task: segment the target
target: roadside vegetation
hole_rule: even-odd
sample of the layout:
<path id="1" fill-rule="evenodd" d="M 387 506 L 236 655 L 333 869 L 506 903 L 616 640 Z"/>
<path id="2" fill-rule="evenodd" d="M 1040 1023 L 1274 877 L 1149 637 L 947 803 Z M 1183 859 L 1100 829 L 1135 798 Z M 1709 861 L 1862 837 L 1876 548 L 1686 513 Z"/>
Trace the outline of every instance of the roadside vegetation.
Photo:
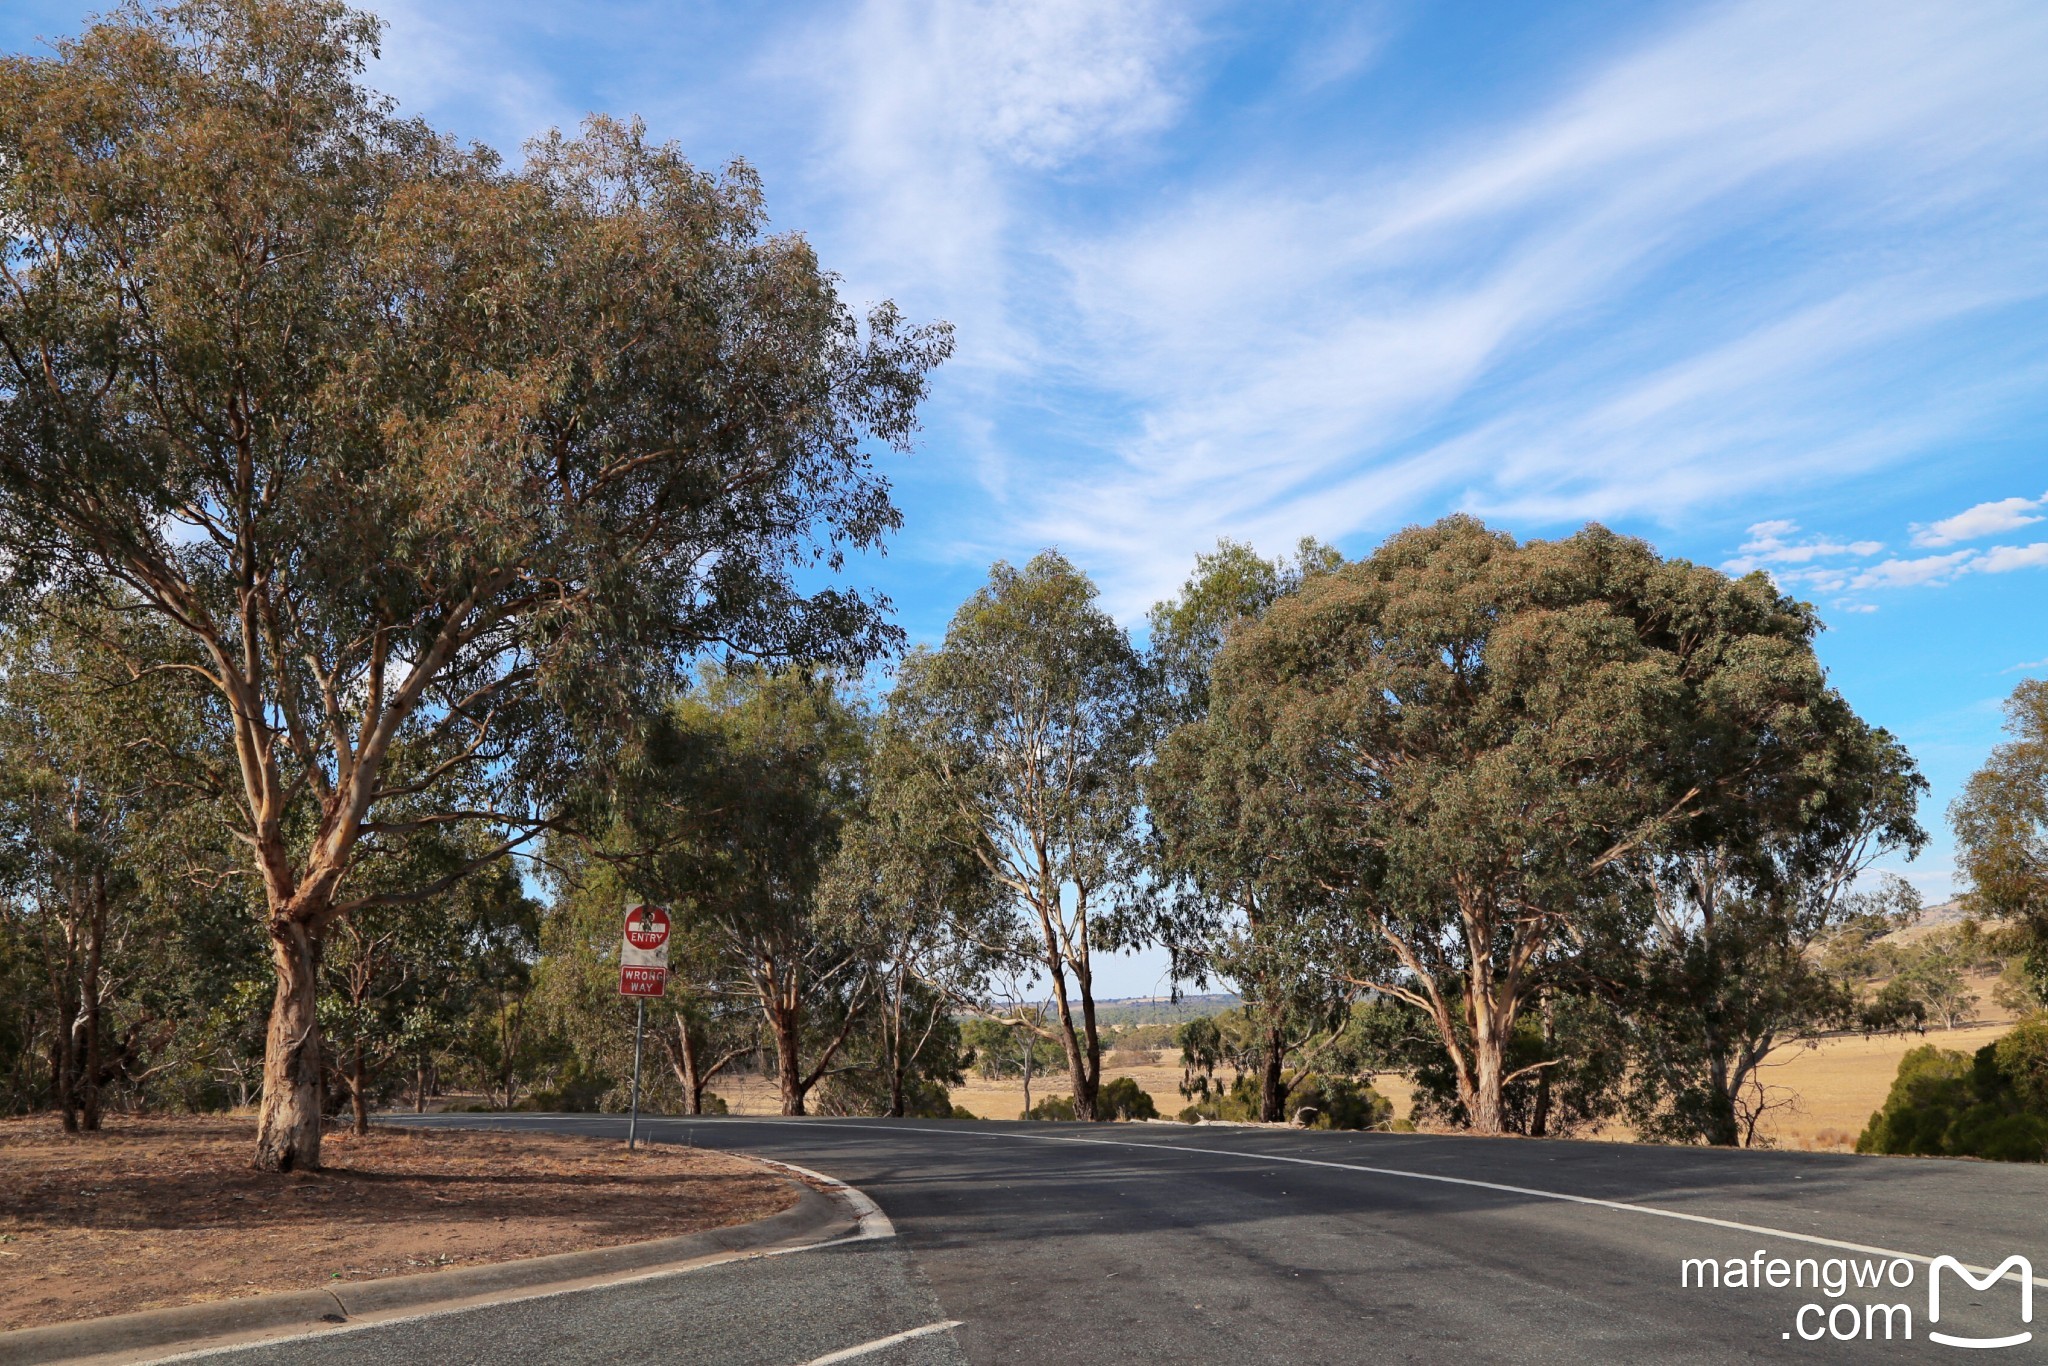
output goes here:
<path id="1" fill-rule="evenodd" d="M 262 1171 L 318 1170 L 324 1132 L 394 1106 L 614 1110 L 627 1103 L 635 1012 L 616 993 L 622 911 L 645 900 L 674 914 L 670 985 L 647 1009 L 645 1104 L 677 1114 L 719 1113 L 734 1087 L 768 1082 L 783 1113 L 964 1117 L 949 1093 L 969 1076 L 1020 1080 L 1032 1119 L 1233 1121 L 1561 1136 L 1615 1126 L 1660 1142 L 1751 1145 L 1794 1097 L 1769 1079 L 1782 1059 L 1833 1035 L 1955 1029 L 1991 1004 L 2029 1020 L 1988 1054 L 1912 1053 L 1866 1149 L 2048 1157 L 2037 1038 L 2048 967 L 2048 683 L 2021 683 L 2001 746 L 1951 813 L 1969 892 L 1938 925 L 1889 867 L 1927 842 L 1914 759 L 1831 685 L 1813 650 L 1821 619 L 1759 572 L 1735 578 L 1601 528 L 1527 542 L 1465 515 L 1406 529 L 1357 559 L 1312 541 L 1275 560 L 1222 540 L 1134 635 L 1058 549 L 994 565 L 936 642 L 912 649 L 856 568 L 900 523 L 882 461 L 907 446 L 951 332 L 880 305 L 856 316 L 802 237 L 769 229 L 762 184 L 743 163 L 706 174 L 632 124 L 600 119 L 535 143 L 518 166 L 398 116 L 361 82 L 377 22 L 333 3 L 194 0 L 159 11 L 123 10 L 45 56 L 0 60 L 0 566 L 0 1107 L 94 1132 L 115 1112 L 249 1110 Z M 1209 1002 L 1135 1019 L 1100 1002 L 1103 955 L 1160 946 Z M 1175 1067 L 1177 1098 L 1126 1074 Z"/>

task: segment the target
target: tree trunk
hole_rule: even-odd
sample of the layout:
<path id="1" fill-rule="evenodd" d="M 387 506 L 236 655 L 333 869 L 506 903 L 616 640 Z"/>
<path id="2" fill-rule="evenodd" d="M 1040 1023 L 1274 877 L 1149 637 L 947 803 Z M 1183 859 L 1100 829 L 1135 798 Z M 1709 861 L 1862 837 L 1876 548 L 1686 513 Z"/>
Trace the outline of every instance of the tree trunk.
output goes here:
<path id="1" fill-rule="evenodd" d="M 101 1085 L 103 1065 L 101 982 L 107 920 L 107 898 L 104 872 L 95 872 L 90 881 L 86 955 L 80 983 L 80 1013 L 85 1035 L 82 1054 L 81 1129 L 96 1132 L 101 1126 Z"/>
<path id="2" fill-rule="evenodd" d="M 1101 1048 L 1090 975 L 1085 967 L 1077 972 L 1077 982 L 1081 995 L 1086 1066 L 1083 1085 L 1076 1086 L 1076 1118 L 1095 1119 L 1101 1079 Z M 1083 1091 L 1087 1105 L 1083 1108 Z"/>
<path id="3" fill-rule="evenodd" d="M 1536 1095 L 1529 1129 L 1530 1137 L 1546 1137 L 1551 1104 L 1551 1067 L 1545 1065 L 1537 1072 Z M 1547 986 L 1543 991 L 1541 1001 L 1541 1014 L 1543 1025 L 1544 1061 L 1554 1057 L 1555 1030 L 1554 1025 L 1554 1007 L 1550 991 Z"/>
<path id="4" fill-rule="evenodd" d="M 1730 1074 L 1730 1062 L 1725 1050 L 1717 1046 L 1710 1046 L 1708 1071 L 1710 1108 L 1705 1136 L 1708 1143 L 1715 1146 L 1740 1147 L 1741 1136 L 1735 1110 L 1734 1095 Z"/>
<path id="5" fill-rule="evenodd" d="M 778 1007 L 772 1013 L 771 1028 L 775 1040 L 780 1094 L 782 1106 L 781 1113 L 786 1116 L 802 1116 L 806 1113 L 804 1088 L 802 1082 L 800 1050 L 800 1023 L 796 1011 Z"/>
<path id="6" fill-rule="evenodd" d="M 1024 1111 L 1027 1115 L 1031 1107 L 1031 1086 L 1035 1056 L 1036 1037 L 1028 1032 L 1024 1036 L 1025 1049 L 1022 1066 L 1023 1096 Z"/>
<path id="7" fill-rule="evenodd" d="M 257 1169 L 276 1173 L 320 1168 L 322 1079 L 317 1003 L 320 942 L 295 920 L 274 923 L 272 949 L 277 987 L 267 1033 L 256 1162 Z"/>
<path id="8" fill-rule="evenodd" d="M 1286 1039 L 1284 1023 L 1278 1020 L 1269 1020 L 1261 1081 L 1261 1101 L 1260 1118 L 1266 1122 L 1282 1122 L 1287 1119 L 1286 1110 L 1287 1089 L 1283 1084 L 1283 1071 L 1286 1049 Z"/>
<path id="9" fill-rule="evenodd" d="M 692 1116 L 702 1115 L 702 1096 L 707 1082 L 702 1076 L 695 1040 L 692 1036 L 687 1016 L 679 1012 L 675 1020 L 678 1045 L 676 1056 L 678 1076 L 685 1096 L 685 1114 Z"/>
<path id="10" fill-rule="evenodd" d="M 1472 1131 L 1482 1135 L 1498 1135 L 1504 1132 L 1503 1075 L 1503 1055 L 1502 1042 L 1488 1019 L 1483 1018 L 1473 1032 L 1470 1083 L 1465 1100 Z"/>
<path id="11" fill-rule="evenodd" d="M 353 1044 L 349 1079 L 354 1133 L 359 1136 L 367 1135 L 369 1126 L 366 1093 L 366 1071 L 363 1045 L 359 1033 Z"/>
<path id="12" fill-rule="evenodd" d="M 895 976 L 895 991 L 889 1007 L 885 1029 L 889 1043 L 891 1097 L 889 1117 L 902 1119 L 906 1113 L 905 1080 L 906 1062 L 903 1046 L 903 1016 L 904 976 L 900 954 Z"/>

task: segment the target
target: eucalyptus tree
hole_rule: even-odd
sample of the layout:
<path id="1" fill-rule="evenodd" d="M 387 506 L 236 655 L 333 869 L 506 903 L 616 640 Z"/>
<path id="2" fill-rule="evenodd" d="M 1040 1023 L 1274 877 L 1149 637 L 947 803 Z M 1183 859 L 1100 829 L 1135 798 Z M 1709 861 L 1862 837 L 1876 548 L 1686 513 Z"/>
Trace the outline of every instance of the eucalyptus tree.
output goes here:
<path id="1" fill-rule="evenodd" d="M 1359 981 L 1426 1014 L 1451 1057 L 1461 1106 L 1475 1130 L 1501 1132 L 1509 1042 L 1553 951 L 1625 884 L 1625 861 L 1747 801 L 1798 764 L 1813 715 L 1829 694 L 1812 650 L 1813 614 L 1756 576 L 1734 581 L 1593 526 L 1566 540 L 1523 545 L 1462 515 L 1400 533 L 1364 560 L 1312 578 L 1226 642 L 1215 670 L 1210 722 L 1271 774 L 1269 807 L 1335 915 L 1377 939 L 1390 964 Z"/>
<path id="2" fill-rule="evenodd" d="M 775 1056 L 783 1113 L 804 1115 L 807 1095 L 835 1066 L 878 990 L 872 944 L 825 899 L 825 882 L 865 779 L 869 720 L 825 671 L 706 668 L 694 689 L 673 701 L 625 769 L 619 792 L 619 826 L 603 850 L 642 896 L 668 904 L 688 934 L 705 936 L 728 982 L 754 1001 Z"/>
<path id="3" fill-rule="evenodd" d="M 2048 1002 L 2048 680 L 2031 679 L 2021 682 L 2005 704 L 2007 740 L 1994 748 L 1981 768 L 1973 774 L 1948 814 L 1956 836 L 1958 868 L 1969 884 L 1968 898 L 1972 909 L 2015 926 L 2028 946 L 2025 959 L 2029 988 L 2037 1001 Z"/>
<path id="4" fill-rule="evenodd" d="M 267 1170 L 318 1165 L 321 1063 L 314 990 L 322 944 L 336 921 L 377 904 L 430 905 L 465 869 L 404 889 L 356 890 L 350 875 L 364 849 L 419 829 L 472 823 L 490 832 L 475 867 L 522 848 L 549 825 L 552 798 L 630 714 L 673 687 L 686 661 L 705 649 L 858 663 L 894 641 L 878 600 L 817 583 L 848 549 L 874 545 L 899 522 L 870 449 L 908 440 L 926 375 L 950 344 L 945 329 L 909 327 L 885 304 L 858 323 L 801 237 L 768 233 L 759 179 L 742 163 L 708 175 L 634 125 L 593 117 L 578 137 L 543 136 L 518 167 L 405 119 L 361 83 L 379 21 L 330 0 L 188 0 L 159 9 L 121 8 L 45 56 L 0 60 L 0 558 L 17 582 L 131 597 L 190 642 L 176 680 L 217 698 L 235 777 L 236 832 L 260 888 L 275 977 L 256 1161 Z"/>
<path id="5" fill-rule="evenodd" d="M 1213 553 L 1202 554 L 1178 597 L 1157 604 L 1150 614 L 1150 657 L 1157 681 L 1161 731 L 1144 783 L 1155 875 L 1161 887 L 1161 937 L 1173 948 L 1178 976 L 1222 978 L 1237 987 L 1259 1036 L 1259 1119 L 1278 1122 L 1288 1114 L 1287 1062 L 1319 1036 L 1328 1039 L 1341 1027 L 1359 965 L 1340 918 L 1309 913 L 1327 895 L 1306 876 L 1298 845 L 1271 806 L 1271 773 L 1233 732 L 1209 725 L 1210 672 L 1230 633 L 1258 619 L 1277 599 L 1343 562 L 1335 550 L 1304 539 L 1291 562 L 1265 560 L 1247 546 L 1224 539 Z"/>
<path id="6" fill-rule="evenodd" d="M 992 872 L 976 855 L 976 831 L 958 806 L 947 801 L 932 765 L 912 737 L 885 717 L 874 735 L 862 800 L 845 826 L 822 892 L 850 936 L 866 941 L 876 984 L 876 1031 L 891 1117 L 905 1115 L 907 1079 L 915 1061 L 930 1052 L 935 1041 L 954 1037 L 953 1013 L 977 1008 L 991 970 L 1016 954 L 1013 925 Z"/>
<path id="7" fill-rule="evenodd" d="M 1792 762 L 1774 765 L 1775 781 L 1747 785 L 1744 801 L 1716 803 L 1684 830 L 1628 861 L 1639 877 L 1650 914 L 1645 937 L 1624 944 L 1618 979 L 1624 983 L 1633 1082 L 1630 1106 L 1639 1133 L 1728 1146 L 1753 1143 L 1766 1112 L 1783 1104 L 1765 1083 L 1763 1071 L 1775 1055 L 1856 1020 L 1860 1007 L 1850 983 L 1817 951 L 1829 936 L 1892 898 L 1857 887 L 1877 859 L 1900 852 L 1915 856 L 1927 840 L 1915 810 L 1927 784 L 1898 740 L 1864 722 L 1831 690 L 1818 696 L 1771 740 Z"/>
<path id="8" fill-rule="evenodd" d="M 644 859 L 619 855 L 634 845 L 622 832 L 611 841 L 587 845 L 571 839 L 551 843 L 548 860 L 555 873 L 554 895 L 543 927 L 539 987 L 555 1026 L 567 1037 L 592 1075 L 615 1080 L 631 1075 L 635 1011 L 618 993 L 621 928 L 625 911 L 638 899 L 636 872 L 646 872 Z M 703 1114 L 712 1083 L 755 1059 L 763 1043 L 763 1016 L 753 991 L 743 986 L 722 951 L 716 925 L 703 919 L 672 918 L 669 977 L 663 996 L 645 1000 L 647 1036 L 667 1065 L 686 1115 Z"/>
<path id="9" fill-rule="evenodd" d="M 1127 946 L 1141 937 L 1144 892 L 1138 775 L 1150 705 L 1146 667 L 1123 630 L 1097 603 L 1094 584 L 1058 552 L 1047 549 L 1020 569 L 998 562 L 985 585 L 956 612 L 939 649 L 915 651 L 903 662 L 888 712 L 922 754 L 936 800 L 970 833 L 973 853 L 1032 936 L 1037 963 L 1050 982 L 1056 1035 L 1066 1054 L 1077 1115 L 1092 1119 L 1102 1071 L 1094 995 L 1094 953 Z"/>
<path id="10" fill-rule="evenodd" d="M 135 869 L 152 819 L 152 795 L 112 724 L 113 714 L 130 697 L 100 668 L 91 648 L 50 621 L 25 623 L 6 634 L 0 661 L 0 885 L 17 910 L 14 918 L 39 968 L 48 1024 L 52 1098 L 67 1132 L 99 1129 L 111 1017 L 139 962 L 132 943 L 148 910 Z"/>

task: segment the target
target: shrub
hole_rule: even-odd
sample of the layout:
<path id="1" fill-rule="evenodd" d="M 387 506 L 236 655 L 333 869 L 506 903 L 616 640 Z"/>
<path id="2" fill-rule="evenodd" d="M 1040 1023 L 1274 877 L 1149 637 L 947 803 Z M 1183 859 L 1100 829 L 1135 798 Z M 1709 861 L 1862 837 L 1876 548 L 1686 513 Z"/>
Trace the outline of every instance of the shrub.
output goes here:
<path id="1" fill-rule="evenodd" d="M 2009 1081 L 2020 1105 L 2034 1112 L 2048 1116 L 2048 1011 L 2036 1011 L 2017 1022 L 2011 1030 L 1993 1045 L 1997 1068 Z"/>
<path id="2" fill-rule="evenodd" d="M 954 1103 L 951 1107 L 949 1118 L 956 1120 L 975 1120 L 979 1117 L 963 1106 Z"/>
<path id="3" fill-rule="evenodd" d="M 1935 1155 L 1946 1151 L 1945 1138 L 1959 1113 L 1971 1103 L 1972 1060 L 1961 1052 L 1925 1045 L 1905 1053 L 1882 1109 L 1875 1113 L 1855 1146 L 1859 1153 Z"/>
<path id="4" fill-rule="evenodd" d="M 1077 1118 L 1071 1095 L 1052 1095 L 1044 1098 L 1024 1113 L 1022 1119 L 1038 1121 L 1073 1121 Z"/>
<path id="5" fill-rule="evenodd" d="M 2048 1018 L 2031 1017 L 2006 1038 L 1978 1050 L 1974 1057 L 1929 1045 L 1905 1054 L 1883 1108 L 1875 1114 L 1855 1145 L 1859 1153 L 1972 1156 L 1998 1161 L 2048 1161 L 2048 1108 L 2043 1083 L 2048 1077 Z"/>
<path id="6" fill-rule="evenodd" d="M 1125 1121 L 1155 1119 L 1160 1116 L 1151 1096 L 1140 1088 L 1134 1079 L 1127 1077 L 1118 1077 L 1103 1086 L 1097 1095 L 1096 1118 L 1104 1121 L 1119 1120 Z"/>
<path id="7" fill-rule="evenodd" d="M 1320 1129 L 1357 1130 L 1376 1128 L 1389 1124 L 1393 1117 L 1393 1103 L 1369 1085 L 1345 1077 L 1318 1077 L 1295 1091 L 1290 1103 L 1290 1109 L 1312 1108 L 1316 1113 L 1309 1126 Z"/>

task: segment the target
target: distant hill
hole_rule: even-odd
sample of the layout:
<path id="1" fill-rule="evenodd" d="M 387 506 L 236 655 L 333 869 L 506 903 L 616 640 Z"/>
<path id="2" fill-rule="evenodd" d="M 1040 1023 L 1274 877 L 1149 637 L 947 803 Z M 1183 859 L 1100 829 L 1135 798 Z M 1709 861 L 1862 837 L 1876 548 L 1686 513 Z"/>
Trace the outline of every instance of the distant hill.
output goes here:
<path id="1" fill-rule="evenodd" d="M 1232 993 L 1186 994 L 1177 1001 L 1165 996 L 1114 998 L 1096 1002 L 1097 1021 L 1101 1026 L 1118 1028 L 1149 1024 L 1175 1024 L 1220 1013 L 1242 1005 L 1241 997 Z"/>
<path id="2" fill-rule="evenodd" d="M 1882 938 L 1901 944 L 1910 943 L 1933 933 L 1959 925 L 1968 917 L 1959 898 L 1924 908 L 1917 920 L 1911 924 L 1891 932 Z"/>

